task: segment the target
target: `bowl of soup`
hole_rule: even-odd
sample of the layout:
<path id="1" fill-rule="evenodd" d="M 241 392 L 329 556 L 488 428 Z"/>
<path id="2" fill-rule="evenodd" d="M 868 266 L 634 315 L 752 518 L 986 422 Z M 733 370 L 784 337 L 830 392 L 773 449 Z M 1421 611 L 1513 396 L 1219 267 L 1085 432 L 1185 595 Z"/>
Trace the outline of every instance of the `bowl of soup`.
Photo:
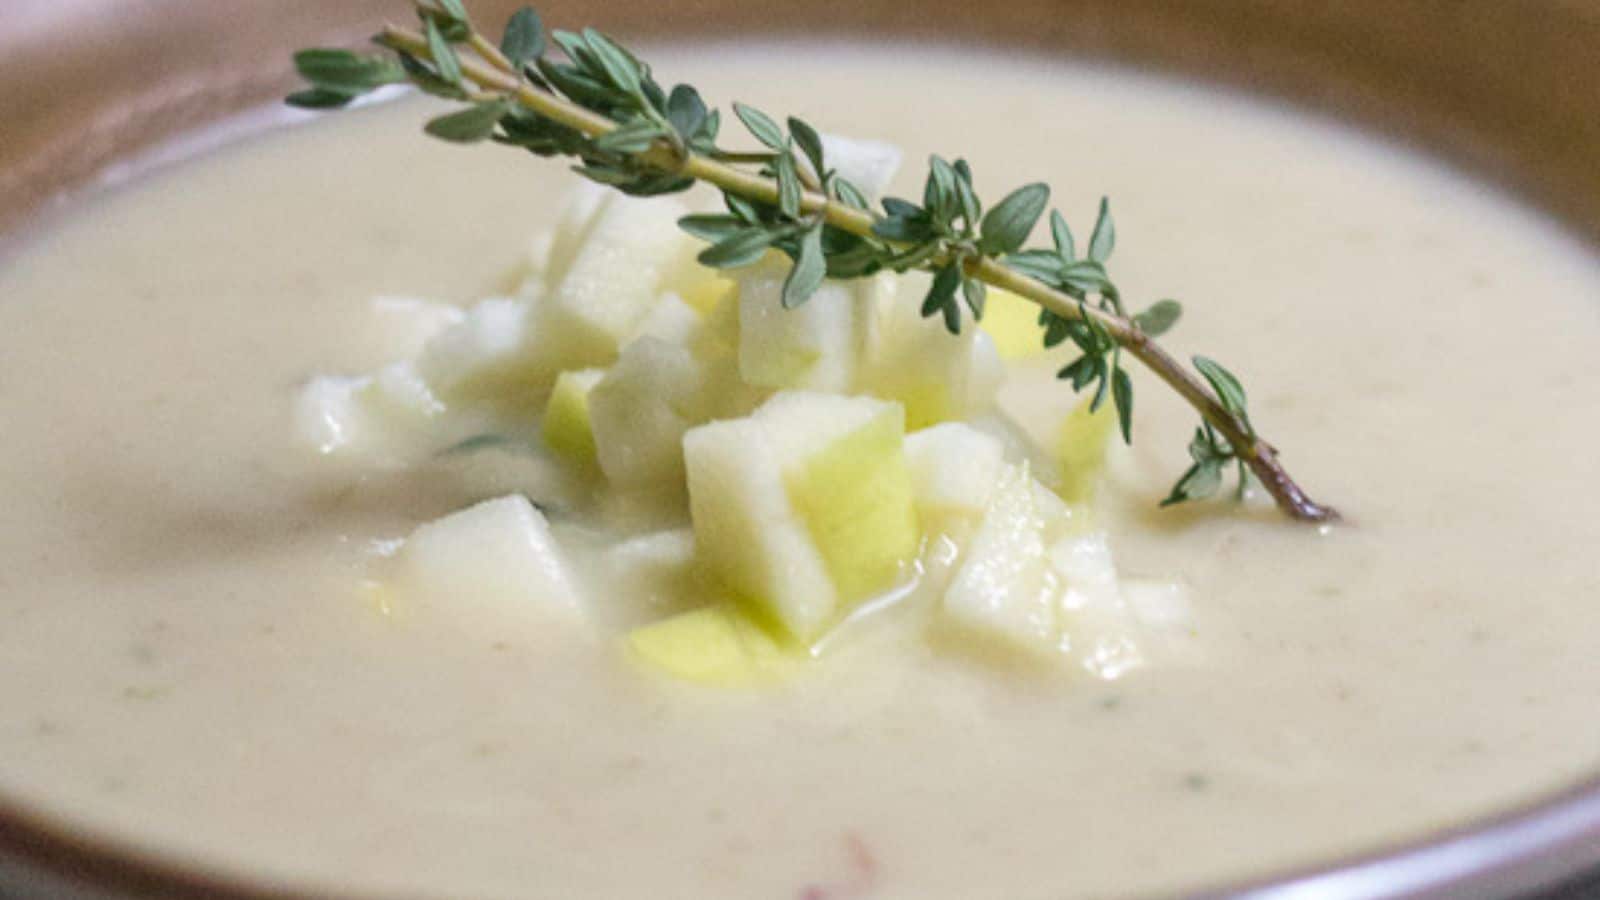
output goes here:
<path id="1" fill-rule="evenodd" d="M 1600 416 L 1600 179 L 1600 17 L 1575 4 L 1070 3 L 542 4 L 550 27 L 600 27 L 723 110 L 726 146 L 756 145 L 730 112 L 735 100 L 842 135 L 837 158 L 902 159 L 883 192 L 920 198 L 929 157 L 967 160 L 986 199 L 1041 180 L 1087 249 L 1103 196 L 1116 208 L 1114 275 L 1129 304 L 1180 298 L 1185 318 L 1165 342 L 1183 354 L 1216 353 L 1249 385 L 1250 414 L 1305 482 L 1345 515 L 1320 528 L 1279 516 L 1259 487 L 1163 508 L 1194 414 L 1142 371 L 1132 444 L 1101 426 L 1093 465 L 1080 454 L 1083 399 L 1054 376 L 1072 356 L 1038 346 L 1032 314 L 992 306 L 958 350 L 861 350 L 924 345 L 917 316 L 860 319 L 864 287 L 825 285 L 807 305 L 770 325 L 783 273 L 705 275 L 687 264 L 703 246 L 659 243 L 679 213 L 720 209 L 714 191 L 646 202 L 586 192 L 566 166 L 513 150 L 435 142 L 420 130 L 448 106 L 404 91 L 335 115 L 286 109 L 297 48 L 357 45 L 386 21 L 414 22 L 408 3 L 20 3 L 0 38 L 0 253 L 0 496 L 0 890 L 40 896 L 1007 897 L 1195 895 L 1512 896 L 1552 886 L 1600 863 L 1598 521 L 1581 500 L 1600 487 L 1591 446 Z M 1023 551 L 1001 515 L 1017 507 L 1052 531 L 1049 584 L 1070 597 L 1041 662 L 984 601 Z M 508 370 L 561 303 L 583 324 L 539 344 L 562 362 Z M 455 417 L 414 437 L 412 376 Z M 856 590 L 850 565 L 898 551 L 897 576 Z M 635 289 L 651 307 L 615 330 L 594 311 Z M 496 37 L 514 5 L 483 0 L 470 13 Z M 888 422 L 899 494 L 876 480 Z M 793 521 L 756 496 L 770 467 Z M 876 303 L 905 305 L 902 279 L 878 278 Z M 1116 583 L 1113 617 L 1084 584 Z"/>

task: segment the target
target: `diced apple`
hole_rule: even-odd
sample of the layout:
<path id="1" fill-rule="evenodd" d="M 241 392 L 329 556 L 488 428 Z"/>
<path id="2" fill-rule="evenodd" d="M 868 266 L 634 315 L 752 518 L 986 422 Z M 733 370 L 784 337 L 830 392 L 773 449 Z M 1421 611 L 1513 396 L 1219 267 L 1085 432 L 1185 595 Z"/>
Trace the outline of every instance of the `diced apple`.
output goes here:
<path id="1" fill-rule="evenodd" d="M 987 299 L 981 327 L 993 340 L 999 355 L 1003 360 L 1018 360 L 1039 354 L 1045 349 L 1043 344 L 1044 328 L 1038 321 L 1040 309 L 1037 305 L 1011 292 L 990 286 L 987 291 Z"/>
<path id="2" fill-rule="evenodd" d="M 904 451 L 904 411 L 897 405 L 872 399 L 786 391 L 775 396 L 755 414 L 768 427 L 783 463 L 789 495 L 825 560 L 842 602 L 850 605 L 887 588 L 896 581 L 905 562 L 917 555 L 920 533 Z"/>
<path id="3" fill-rule="evenodd" d="M 686 345 L 691 344 L 703 326 L 700 313 L 676 294 L 668 292 L 660 296 L 637 325 L 629 339 L 647 336 L 657 338 L 672 343 Z"/>
<path id="4" fill-rule="evenodd" d="M 558 371 L 564 367 L 557 354 L 550 350 L 531 306 L 512 298 L 488 298 L 470 307 L 464 320 L 446 329 L 426 344 L 416 363 L 424 379 L 439 397 L 451 405 L 492 405 L 523 409 L 542 400 Z"/>
<path id="5" fill-rule="evenodd" d="M 509 634 L 552 621 L 581 619 L 584 601 L 542 514 L 524 496 L 511 495 L 475 505 L 418 527 L 394 557 L 391 584 L 409 605 L 432 610 L 478 635 Z"/>
<path id="6" fill-rule="evenodd" d="M 603 211 L 607 205 L 621 197 L 614 189 L 586 180 L 579 180 L 567 198 L 566 204 L 556 228 L 550 233 L 549 246 L 545 249 L 541 274 L 544 286 L 548 290 L 560 284 L 576 259 L 580 250 L 588 240 Z"/>
<path id="7" fill-rule="evenodd" d="M 1060 581 L 1046 554 L 1047 519 L 1039 509 L 1035 483 L 1025 467 L 1007 467 L 978 528 L 965 550 L 965 559 L 944 594 L 942 610 L 943 623 L 987 646 L 1042 655 L 1060 651 L 1061 627 L 1059 603 Z"/>
<path id="8" fill-rule="evenodd" d="M 791 502 L 772 443 L 761 422 L 750 418 L 709 423 L 688 431 L 683 442 L 691 514 L 701 568 L 749 609 L 778 627 L 805 640 L 823 632 L 834 615 L 839 600 L 825 561 Z"/>
<path id="9" fill-rule="evenodd" d="M 881 197 L 901 164 L 902 154 L 899 148 L 886 142 L 822 133 L 820 137 L 826 166 L 835 170 L 870 199 Z"/>
<path id="10" fill-rule="evenodd" d="M 655 487 L 681 490 L 684 475 L 682 441 L 685 432 L 693 425 L 709 419 L 710 387 L 707 367 L 688 347 L 644 336 L 628 344 L 617 361 L 589 394 L 589 409 L 599 464 L 609 482 L 623 488 Z"/>
<path id="11" fill-rule="evenodd" d="M 640 199 L 617 196 L 604 201 L 560 279 L 554 281 L 554 266 L 544 322 L 556 340 L 572 354 L 598 365 L 612 360 L 660 296 L 666 280 L 693 242 L 676 224 L 688 210 L 680 201 L 663 197 Z"/>
<path id="12" fill-rule="evenodd" d="M 755 685 L 771 679 L 785 660 L 785 654 L 781 646 L 737 607 L 721 604 L 688 611 L 633 630 L 625 638 L 626 646 L 635 659 L 652 669 L 683 680 L 721 687 L 741 687 Z"/>
<path id="13" fill-rule="evenodd" d="M 416 356 L 427 342 L 447 328 L 462 321 L 465 315 L 462 309 L 453 305 L 415 297 L 380 295 L 371 299 L 371 326 L 386 359 L 406 359 Z"/>
<path id="14" fill-rule="evenodd" d="M 557 377 L 544 413 L 542 425 L 542 435 L 547 446 L 561 456 L 573 462 L 586 465 L 596 463 L 596 448 L 589 406 L 589 394 L 606 373 L 603 369 L 592 368 L 563 372 Z"/>
<path id="15" fill-rule="evenodd" d="M 1058 490 L 1062 497 L 1072 503 L 1087 504 L 1093 502 L 1094 492 L 1104 466 L 1109 442 L 1116 429 L 1117 421 L 1113 404 L 1107 401 L 1097 410 L 1090 412 L 1091 398 L 1084 398 L 1063 421 L 1060 431 L 1059 446 L 1061 481 Z"/>
<path id="16" fill-rule="evenodd" d="M 920 536 L 903 449 L 903 414 L 897 406 L 872 399 L 795 391 L 777 394 L 747 419 L 718 422 L 690 430 L 684 441 L 691 509 L 699 556 L 707 571 L 764 619 L 809 644 L 848 607 L 892 585 L 904 564 L 916 555 Z"/>
<path id="17" fill-rule="evenodd" d="M 959 335 L 950 335 L 940 317 L 923 318 L 919 307 L 928 283 L 926 278 L 907 276 L 894 295 L 879 299 L 879 321 L 869 345 L 868 361 L 858 385 L 870 394 L 904 404 L 908 427 L 915 431 L 940 422 L 966 418 L 990 408 L 1004 373 L 986 336 L 968 324 Z"/>
<path id="18" fill-rule="evenodd" d="M 1122 583 L 1122 595 L 1133 615 L 1142 625 L 1155 631 L 1188 632 L 1193 629 L 1193 608 L 1187 587 L 1179 582 L 1144 579 L 1124 579 Z"/>
<path id="19" fill-rule="evenodd" d="M 325 454 L 346 456 L 384 463 L 406 462 L 449 439 L 437 427 L 445 409 L 408 363 L 395 363 L 370 376 L 319 376 L 303 387 L 295 405 L 296 431 L 302 442 Z"/>
<path id="20" fill-rule="evenodd" d="M 975 517 L 982 515 L 997 484 L 1005 464 L 1003 446 L 997 438 L 962 423 L 944 423 L 914 432 L 905 438 L 905 455 L 919 512 L 925 517 L 952 515 Z"/>
<path id="21" fill-rule="evenodd" d="M 771 254 L 765 262 L 738 271 L 739 327 L 739 362 L 742 379 L 749 384 L 773 389 L 796 388 L 844 392 L 855 383 L 865 336 L 865 321 L 874 314 L 857 283 L 826 281 L 805 303 L 794 309 L 784 309 L 781 303 L 782 286 L 793 264 L 778 254 Z"/>
<path id="22" fill-rule="evenodd" d="M 694 534 L 690 528 L 675 528 L 644 533 L 628 538 L 607 548 L 602 557 L 602 578 L 608 589 L 608 606 L 614 618 L 630 625 L 658 620 L 686 609 L 704 604 L 708 598 L 697 577 Z"/>
<path id="23" fill-rule="evenodd" d="M 1053 567 L 1066 586 L 1061 598 L 1065 647 L 1080 666 L 1097 677 L 1110 680 L 1144 664 L 1145 657 L 1140 641 L 1139 624 L 1125 601 L 1105 532 L 1094 532 L 1062 538 L 1051 547 L 1049 553 Z"/>

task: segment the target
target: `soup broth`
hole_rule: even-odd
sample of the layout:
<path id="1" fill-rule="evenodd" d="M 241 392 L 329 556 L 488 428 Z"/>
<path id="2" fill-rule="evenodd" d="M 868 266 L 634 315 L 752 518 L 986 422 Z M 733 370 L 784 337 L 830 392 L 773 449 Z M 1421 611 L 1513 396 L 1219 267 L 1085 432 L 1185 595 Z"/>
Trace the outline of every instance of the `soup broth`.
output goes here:
<path id="1" fill-rule="evenodd" d="M 510 151 L 445 146 L 415 134 L 433 105 L 412 99 L 267 134 L 95 198 L 15 250 L 0 273 L 0 662 L 0 793 L 54 818 L 176 859 L 299 886 L 443 896 L 1033 898 L 1178 891 L 1319 861 L 1450 826 L 1563 785 L 1600 765 L 1600 574 L 1592 561 L 1600 524 L 1582 499 L 1600 491 L 1593 447 L 1600 410 L 1600 262 L 1543 218 L 1429 160 L 1281 109 L 1144 75 L 947 51 L 780 46 L 666 48 L 650 56 L 664 76 L 906 150 L 899 192 L 913 196 L 926 154 L 966 155 L 988 197 L 1032 179 L 1055 185 L 1054 203 L 1086 230 L 1102 192 L 1114 198 L 1121 237 L 1112 269 L 1135 306 L 1175 295 L 1188 310 L 1171 348 L 1218 355 L 1251 387 L 1252 412 L 1300 479 L 1349 517 L 1324 531 L 1289 523 L 1258 503 L 1156 508 L 1182 466 L 1193 413 L 1141 372 L 1136 443 L 1115 457 L 1099 502 L 1123 569 L 1182 579 L 1194 600 L 1194 634 L 1175 658 L 1110 681 L 950 657 L 896 630 L 868 628 L 795 677 L 765 690 L 717 690 L 641 674 L 601 631 L 463 629 L 446 608 L 376 610 L 358 590 L 377 543 L 481 498 L 475 488 L 426 466 L 339 484 L 322 461 L 292 448 L 288 412 L 296 387 L 318 371 L 363 371 L 384 362 L 367 303 L 377 293 L 467 301 L 494 292 L 536 228 L 551 226 L 574 179 L 561 166 Z M 1058 352 L 1013 366 L 1002 403 L 1044 443 L 1077 399 L 1050 374 L 1067 360 Z"/>

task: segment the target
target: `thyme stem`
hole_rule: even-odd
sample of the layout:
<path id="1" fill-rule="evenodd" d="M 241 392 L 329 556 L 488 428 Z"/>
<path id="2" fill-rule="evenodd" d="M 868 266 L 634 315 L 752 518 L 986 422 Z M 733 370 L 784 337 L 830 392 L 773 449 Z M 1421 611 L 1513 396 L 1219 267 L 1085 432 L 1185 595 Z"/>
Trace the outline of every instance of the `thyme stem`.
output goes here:
<path id="1" fill-rule="evenodd" d="M 1030 300 L 1066 321 L 1088 320 L 1154 373 L 1199 413 L 1204 422 L 1225 438 L 1234 455 L 1249 468 L 1283 513 L 1298 521 L 1318 523 L 1338 520 L 1337 510 L 1314 501 L 1289 474 L 1272 445 L 1259 437 L 1244 416 L 1228 408 L 1215 392 L 1166 351 L 1132 319 L 1085 303 L 989 256 L 957 258 L 955 252 L 942 251 L 929 259 L 937 267 L 960 263 L 966 275 Z M 466 41 L 479 58 L 459 58 L 461 76 L 481 89 L 500 94 L 552 121 L 596 139 L 617 130 L 620 123 L 530 83 L 502 53 L 475 30 Z M 658 139 L 634 156 L 641 166 L 711 184 L 728 193 L 767 204 L 780 203 L 780 186 L 776 180 L 758 172 L 737 168 L 732 163 L 771 160 L 771 153 L 718 153 L 719 158 L 680 149 Z M 885 239 L 873 231 L 881 217 L 833 200 L 816 190 L 816 182 L 807 176 L 799 208 L 838 229 L 904 249 L 910 243 Z M 428 39 L 416 31 L 387 25 L 375 40 L 382 46 L 434 62 Z"/>

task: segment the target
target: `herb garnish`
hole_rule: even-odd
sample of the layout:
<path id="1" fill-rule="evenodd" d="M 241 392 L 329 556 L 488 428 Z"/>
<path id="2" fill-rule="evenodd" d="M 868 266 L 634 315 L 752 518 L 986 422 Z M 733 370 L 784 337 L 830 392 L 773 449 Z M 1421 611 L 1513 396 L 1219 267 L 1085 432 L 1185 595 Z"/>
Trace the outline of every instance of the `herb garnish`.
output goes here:
<path id="1" fill-rule="evenodd" d="M 1245 391 L 1236 377 L 1212 359 L 1194 356 L 1195 375 L 1153 341 L 1180 319 L 1180 304 L 1164 299 L 1131 316 L 1105 266 L 1116 244 L 1114 220 L 1104 200 L 1083 256 L 1063 215 L 1050 211 L 1051 248 L 1023 247 L 1048 206 L 1050 191 L 1044 183 L 1025 184 L 986 210 L 976 193 L 970 165 L 933 155 L 920 203 L 890 196 L 876 212 L 859 189 L 828 167 L 817 130 L 795 117 L 781 125 L 758 109 L 735 102 L 733 112 L 762 149 L 751 152 L 719 148 L 721 115 L 685 83 L 665 91 L 646 64 L 598 30 L 547 31 L 535 10 L 525 7 L 512 16 L 497 46 L 473 27 L 460 0 L 415 0 L 422 31 L 387 26 L 374 40 L 396 58 L 366 56 L 339 49 L 309 49 L 295 55 L 296 69 L 312 86 L 287 98 L 292 105 L 333 109 L 386 84 L 410 82 L 426 93 L 469 105 L 427 123 L 428 134 L 457 143 L 491 140 L 546 156 L 573 157 L 577 174 L 637 197 L 675 193 L 703 180 L 721 189 L 727 212 L 686 216 L 679 225 L 710 244 L 697 258 L 706 266 L 737 269 L 776 249 L 795 261 L 781 294 L 785 308 L 802 305 L 826 278 L 844 279 L 917 269 L 934 273 L 921 313 L 940 316 L 951 333 L 982 317 L 989 285 L 1038 303 L 1046 348 L 1070 342 L 1079 354 L 1057 374 L 1076 391 L 1092 390 L 1092 407 L 1112 402 L 1124 441 L 1132 440 L 1133 384 L 1122 363 L 1125 355 L 1138 359 L 1196 409 L 1202 419 L 1188 448 L 1193 461 L 1162 505 L 1209 497 L 1219 491 L 1228 465 L 1236 465 L 1241 496 L 1252 474 L 1288 516 L 1313 523 L 1337 519 L 1335 510 L 1314 501 L 1294 482 L 1247 416 Z"/>

